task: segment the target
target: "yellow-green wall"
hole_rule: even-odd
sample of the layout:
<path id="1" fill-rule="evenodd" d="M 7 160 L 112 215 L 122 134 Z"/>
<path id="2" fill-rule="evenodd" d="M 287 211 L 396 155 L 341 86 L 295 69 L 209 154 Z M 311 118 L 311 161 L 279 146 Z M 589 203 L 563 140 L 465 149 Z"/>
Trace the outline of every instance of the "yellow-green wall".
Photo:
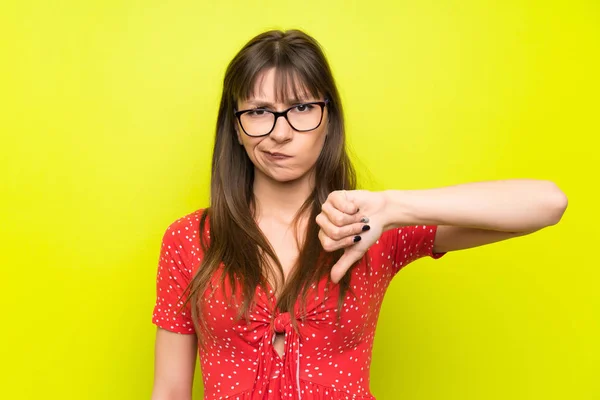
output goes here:
<path id="1" fill-rule="evenodd" d="M 379 399 L 579 399 L 600 399 L 600 350 L 598 192 L 600 5 L 596 0 L 496 1 L 222 1 L 32 1 L 11 0 L 0 5 L 0 131 L 1 319 L 0 397 L 6 399 L 148 399 L 151 391 L 154 329 L 150 322 L 160 239 L 169 222 L 207 204 L 211 147 L 222 78 L 227 62 L 250 37 L 267 28 L 304 28 L 324 45 L 339 84 L 347 114 L 349 138 L 366 188 L 424 188 L 477 180 L 524 177 L 556 180 L 571 202 L 561 223 L 532 236 L 450 255 L 438 261 L 422 260 L 404 269 L 390 287 L 380 320 L 372 368 L 372 390 Z M 201 398 L 201 380 L 197 378 L 196 398 Z"/>

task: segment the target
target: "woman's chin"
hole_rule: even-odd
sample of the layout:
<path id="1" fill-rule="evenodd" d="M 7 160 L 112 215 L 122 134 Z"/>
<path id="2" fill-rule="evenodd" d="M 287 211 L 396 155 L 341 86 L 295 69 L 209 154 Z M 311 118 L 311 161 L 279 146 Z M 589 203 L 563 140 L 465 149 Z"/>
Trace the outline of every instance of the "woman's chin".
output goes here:
<path id="1" fill-rule="evenodd" d="M 271 173 L 267 174 L 268 178 L 276 183 L 282 183 L 280 184 L 290 183 L 294 182 L 298 180 L 303 176 L 300 174 L 291 173 L 287 172 L 288 173 Z"/>
<path id="2" fill-rule="evenodd" d="M 284 184 L 287 183 L 291 183 L 296 181 L 300 178 L 299 176 L 291 175 L 283 175 L 281 176 L 273 176 L 272 178 L 275 182 Z"/>

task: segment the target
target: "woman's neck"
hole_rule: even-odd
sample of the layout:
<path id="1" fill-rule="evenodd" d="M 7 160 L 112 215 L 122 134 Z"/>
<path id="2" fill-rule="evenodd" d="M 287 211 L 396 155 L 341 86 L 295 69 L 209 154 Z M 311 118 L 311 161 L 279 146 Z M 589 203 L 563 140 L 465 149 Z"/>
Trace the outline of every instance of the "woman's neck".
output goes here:
<path id="1" fill-rule="evenodd" d="M 274 218 L 281 222 L 291 223 L 299 210 L 303 204 L 313 191 L 314 187 L 314 181 L 313 174 L 308 174 L 296 180 L 287 182 L 278 182 L 260 173 L 255 173 L 255 177 L 253 187 L 254 196 L 256 200 L 256 211 L 255 216 L 257 220 L 271 219 Z"/>

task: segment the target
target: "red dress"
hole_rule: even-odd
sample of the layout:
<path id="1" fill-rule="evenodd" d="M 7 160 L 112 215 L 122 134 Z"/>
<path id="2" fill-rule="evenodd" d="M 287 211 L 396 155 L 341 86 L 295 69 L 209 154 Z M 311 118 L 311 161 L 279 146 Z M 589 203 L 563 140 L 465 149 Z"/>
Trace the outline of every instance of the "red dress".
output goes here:
<path id="1" fill-rule="evenodd" d="M 236 309 L 227 305 L 221 289 L 216 289 L 211 299 L 210 288 L 206 294 L 208 300 L 203 314 L 216 340 L 207 344 L 207 349 L 199 351 L 205 399 L 290 399 L 294 400 L 337 399 L 375 399 L 369 388 L 372 349 L 377 320 L 386 289 L 397 272 L 412 261 L 425 256 L 439 258 L 444 254 L 431 252 L 437 226 L 411 226 L 387 230 L 367 252 L 370 262 L 370 269 L 363 260 L 352 271 L 350 287 L 354 295 L 348 290 L 342 310 L 340 322 L 336 324 L 336 315 L 339 287 L 325 279 L 311 287 L 308 295 L 305 321 L 298 320 L 299 334 L 292 327 L 289 313 L 274 311 L 275 300 L 272 289 L 267 293 L 259 287 L 255 290 L 256 306 L 252 309 L 250 323 L 235 320 Z M 178 299 L 192 277 L 202 257 L 199 241 L 199 221 L 202 210 L 197 210 L 171 224 L 164 234 L 157 275 L 157 296 L 152 322 L 163 329 L 183 334 L 193 334 L 194 330 L 189 311 L 176 314 L 180 306 Z M 272 345 L 276 332 L 285 333 L 284 356 L 280 356 Z M 225 288 L 227 296 L 231 295 L 231 288 L 227 282 Z M 298 302 L 295 315 L 300 315 Z M 329 284 L 328 297 L 325 289 Z"/>

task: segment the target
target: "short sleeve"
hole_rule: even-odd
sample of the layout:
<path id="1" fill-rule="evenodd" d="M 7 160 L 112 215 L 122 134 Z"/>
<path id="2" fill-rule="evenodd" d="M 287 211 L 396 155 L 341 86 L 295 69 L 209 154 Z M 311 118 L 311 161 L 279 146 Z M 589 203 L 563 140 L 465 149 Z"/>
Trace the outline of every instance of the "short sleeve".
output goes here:
<path id="1" fill-rule="evenodd" d="M 191 279 L 191 269 L 186 256 L 186 239 L 181 237 L 186 233 L 179 228 L 180 221 L 172 223 L 163 235 L 156 279 L 156 301 L 153 314 L 152 322 L 159 327 L 176 333 L 191 334 L 195 332 L 192 321 L 189 304 L 182 308 L 186 299 L 183 295 Z"/>
<path id="2" fill-rule="evenodd" d="M 407 226 L 396 228 L 386 232 L 388 236 L 387 241 L 387 245 L 393 258 L 392 269 L 394 274 L 410 263 L 426 256 L 437 259 L 447 253 L 434 253 L 433 250 L 435 238 L 437 230 L 437 225 L 420 225 L 418 226 Z"/>

